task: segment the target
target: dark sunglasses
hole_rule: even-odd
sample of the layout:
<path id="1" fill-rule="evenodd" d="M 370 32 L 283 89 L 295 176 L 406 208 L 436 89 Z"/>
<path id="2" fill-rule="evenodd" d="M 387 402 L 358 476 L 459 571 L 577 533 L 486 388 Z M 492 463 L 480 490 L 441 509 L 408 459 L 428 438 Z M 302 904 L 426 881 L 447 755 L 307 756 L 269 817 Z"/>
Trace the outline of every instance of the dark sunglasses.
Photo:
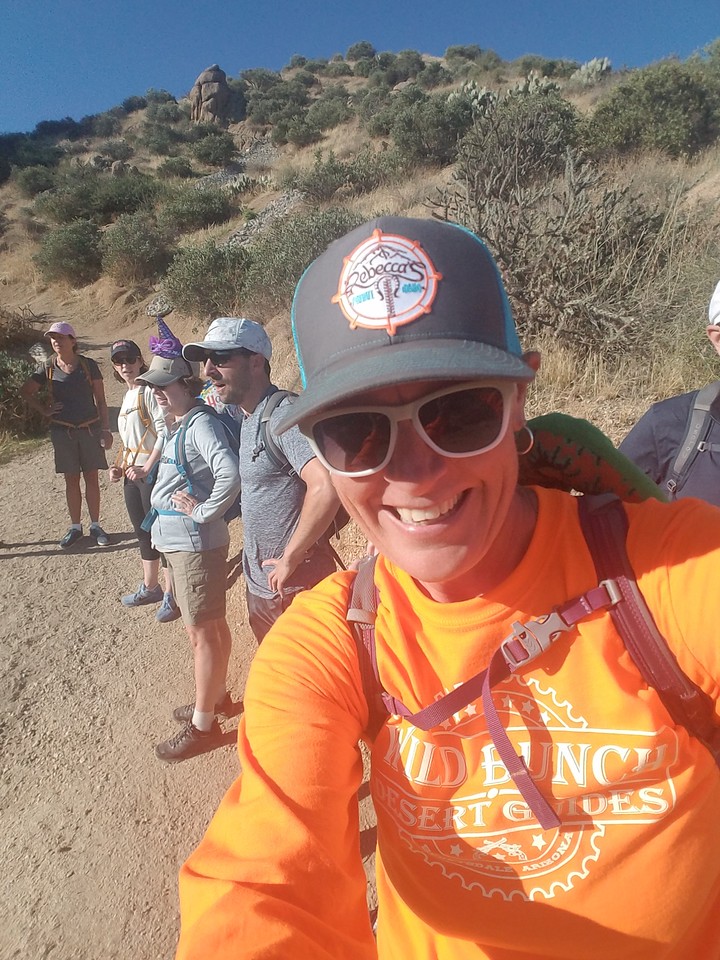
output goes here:
<path id="1" fill-rule="evenodd" d="M 228 365 L 234 356 L 250 356 L 253 352 L 243 348 L 236 348 L 238 349 L 210 351 L 204 355 L 203 362 L 210 360 L 214 366 L 219 367 Z"/>
<path id="2" fill-rule="evenodd" d="M 137 356 L 132 356 L 124 354 L 115 355 L 112 359 L 112 364 L 119 366 L 125 364 L 129 365 L 139 361 L 141 357 Z"/>
<path id="3" fill-rule="evenodd" d="M 437 453 L 450 458 L 466 457 L 491 450 L 500 443 L 507 430 L 515 384 L 511 381 L 484 381 L 440 390 L 401 406 L 359 406 L 344 409 L 332 414 L 326 412 L 301 424 L 301 430 L 308 438 L 320 461 L 332 472 L 351 477 L 368 476 L 381 470 L 389 463 L 395 447 L 398 421 L 411 420 L 422 439 Z"/>

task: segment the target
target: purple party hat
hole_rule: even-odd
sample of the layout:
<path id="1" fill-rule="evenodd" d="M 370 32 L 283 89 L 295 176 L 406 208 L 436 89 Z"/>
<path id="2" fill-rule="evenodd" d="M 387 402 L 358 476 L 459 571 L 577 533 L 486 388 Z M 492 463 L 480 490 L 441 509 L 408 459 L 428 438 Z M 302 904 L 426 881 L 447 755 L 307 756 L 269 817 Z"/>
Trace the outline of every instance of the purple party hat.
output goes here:
<path id="1" fill-rule="evenodd" d="M 178 358 L 182 356 L 182 345 L 169 328 L 161 316 L 157 316 L 156 319 L 159 333 L 159 337 L 149 336 L 149 346 L 150 350 L 153 355 L 168 359 Z"/>

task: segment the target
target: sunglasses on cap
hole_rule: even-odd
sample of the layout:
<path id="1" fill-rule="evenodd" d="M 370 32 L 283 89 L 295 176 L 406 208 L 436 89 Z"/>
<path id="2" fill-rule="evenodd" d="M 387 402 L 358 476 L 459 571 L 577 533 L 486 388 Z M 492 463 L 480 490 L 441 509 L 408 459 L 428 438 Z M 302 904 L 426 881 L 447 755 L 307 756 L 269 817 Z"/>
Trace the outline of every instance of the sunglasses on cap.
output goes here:
<path id="1" fill-rule="evenodd" d="M 140 360 L 140 356 L 125 354 L 118 354 L 112 357 L 112 363 L 119 366 L 125 364 L 129 365 L 134 363 Z"/>
<path id="2" fill-rule="evenodd" d="M 507 430 L 512 400 L 517 385 L 511 381 L 482 381 L 446 387 L 402 406 L 359 406 L 342 409 L 335 413 L 325 412 L 300 424 L 321 462 L 332 472 L 349 477 L 369 476 L 383 469 L 390 461 L 395 447 L 398 421 L 411 420 L 418 433 L 431 449 L 445 457 L 454 458 L 467 457 L 491 450 L 500 443 Z"/>
<path id="3" fill-rule="evenodd" d="M 254 352 L 243 348 L 237 348 L 233 349 L 208 351 L 203 358 L 203 362 L 210 360 L 215 367 L 220 367 L 228 365 L 234 356 L 251 356 Z"/>

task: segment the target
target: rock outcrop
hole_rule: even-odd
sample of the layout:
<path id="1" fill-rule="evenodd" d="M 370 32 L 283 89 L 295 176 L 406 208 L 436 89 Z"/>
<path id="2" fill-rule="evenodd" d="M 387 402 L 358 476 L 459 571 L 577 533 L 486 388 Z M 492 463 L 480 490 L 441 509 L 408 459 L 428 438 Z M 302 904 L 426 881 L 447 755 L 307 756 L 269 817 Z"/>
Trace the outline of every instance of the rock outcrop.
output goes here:
<path id="1" fill-rule="evenodd" d="M 194 84 L 188 96 L 191 108 L 191 121 L 198 123 L 224 123 L 228 118 L 228 111 L 231 95 L 225 72 L 215 63 L 200 74 Z"/>

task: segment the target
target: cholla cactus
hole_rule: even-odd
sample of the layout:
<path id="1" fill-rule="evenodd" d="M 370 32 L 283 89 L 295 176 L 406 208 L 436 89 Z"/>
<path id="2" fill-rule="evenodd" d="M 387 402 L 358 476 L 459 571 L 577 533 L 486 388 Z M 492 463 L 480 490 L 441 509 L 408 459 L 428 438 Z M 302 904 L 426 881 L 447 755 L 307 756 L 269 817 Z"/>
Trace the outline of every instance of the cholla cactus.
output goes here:
<path id="1" fill-rule="evenodd" d="M 494 92 L 485 87 L 480 88 L 475 81 L 470 80 L 463 83 L 459 89 L 453 92 L 448 95 L 448 102 L 458 98 L 466 101 L 470 104 L 474 118 L 485 116 L 492 112 L 498 101 L 498 95 Z"/>
<path id="2" fill-rule="evenodd" d="M 537 71 L 533 70 L 523 79 L 508 89 L 508 94 L 531 94 L 544 93 L 552 91 L 557 91 L 559 88 L 557 84 L 549 78 L 541 76 Z"/>
<path id="3" fill-rule="evenodd" d="M 611 72 L 612 68 L 611 61 L 606 57 L 601 58 L 594 58 L 581 65 L 581 67 L 573 73 L 570 79 L 575 82 L 588 87 L 593 86 L 600 82 L 603 78 Z"/>

